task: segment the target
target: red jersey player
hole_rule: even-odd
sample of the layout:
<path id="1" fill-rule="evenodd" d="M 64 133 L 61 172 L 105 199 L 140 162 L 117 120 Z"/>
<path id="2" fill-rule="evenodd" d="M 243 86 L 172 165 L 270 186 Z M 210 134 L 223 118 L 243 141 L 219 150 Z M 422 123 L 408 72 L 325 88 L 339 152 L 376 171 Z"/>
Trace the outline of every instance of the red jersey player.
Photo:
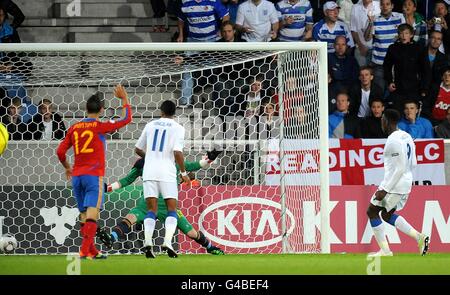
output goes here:
<path id="1" fill-rule="evenodd" d="M 104 199 L 104 185 L 103 178 L 105 171 L 105 154 L 106 144 L 104 134 L 112 132 L 122 127 L 131 122 L 132 116 L 127 94 L 123 86 L 119 85 L 114 88 L 114 95 L 122 100 L 123 110 L 121 119 L 117 121 L 101 122 L 98 120 L 101 114 L 104 110 L 104 102 L 96 95 L 91 96 L 87 101 L 86 107 L 87 117 L 79 122 L 70 127 L 64 139 L 57 148 L 57 155 L 64 168 L 68 180 L 72 179 L 73 192 L 76 199 L 80 215 L 82 242 L 80 253 L 80 258 L 102 259 L 107 257 L 97 250 L 94 243 L 94 239 L 97 229 L 97 220 L 99 212 L 103 205 Z M 73 170 L 66 158 L 66 153 L 73 145 L 75 161 Z"/>

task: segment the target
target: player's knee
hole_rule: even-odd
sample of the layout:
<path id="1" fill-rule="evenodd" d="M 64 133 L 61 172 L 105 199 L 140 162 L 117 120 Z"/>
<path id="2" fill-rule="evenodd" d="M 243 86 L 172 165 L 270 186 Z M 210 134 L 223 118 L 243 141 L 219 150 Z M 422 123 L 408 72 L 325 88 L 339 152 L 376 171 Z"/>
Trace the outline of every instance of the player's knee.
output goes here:
<path id="1" fill-rule="evenodd" d="M 381 215 L 382 219 L 386 222 L 390 222 L 389 221 L 391 217 L 391 214 L 387 212 L 383 211 L 382 213 L 381 211 Z"/>
<path id="2" fill-rule="evenodd" d="M 194 229 L 191 230 L 187 233 L 188 237 L 192 239 L 196 239 L 198 236 L 198 234 L 196 230 Z"/>
<path id="3" fill-rule="evenodd" d="M 371 219 L 376 218 L 378 216 L 378 212 L 371 206 L 369 206 L 366 212 L 367 216 Z"/>

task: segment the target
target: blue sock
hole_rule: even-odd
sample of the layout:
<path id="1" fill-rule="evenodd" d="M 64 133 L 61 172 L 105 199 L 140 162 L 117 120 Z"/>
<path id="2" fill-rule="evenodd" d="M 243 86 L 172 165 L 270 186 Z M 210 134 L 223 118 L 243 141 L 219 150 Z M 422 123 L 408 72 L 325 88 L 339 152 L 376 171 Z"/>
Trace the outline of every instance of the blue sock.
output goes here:
<path id="1" fill-rule="evenodd" d="M 169 216 L 173 217 L 178 220 L 178 216 L 176 212 L 177 211 L 168 211 L 167 217 L 168 216 Z"/>
<path id="2" fill-rule="evenodd" d="M 144 219 L 149 218 L 156 220 L 156 216 L 154 212 L 152 211 L 148 211 L 145 217 L 146 218 Z"/>

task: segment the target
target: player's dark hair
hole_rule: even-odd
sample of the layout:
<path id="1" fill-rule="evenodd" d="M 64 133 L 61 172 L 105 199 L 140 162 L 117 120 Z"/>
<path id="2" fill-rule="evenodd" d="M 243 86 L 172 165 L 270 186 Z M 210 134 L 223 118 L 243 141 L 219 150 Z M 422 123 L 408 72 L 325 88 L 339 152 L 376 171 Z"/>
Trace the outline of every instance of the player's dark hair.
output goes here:
<path id="1" fill-rule="evenodd" d="M 176 107 L 175 103 L 169 100 L 166 100 L 161 104 L 160 109 L 165 115 L 170 116 L 174 116 L 176 111 Z"/>
<path id="2" fill-rule="evenodd" d="M 96 93 L 90 97 L 89 98 L 87 101 L 86 105 L 86 109 L 88 114 L 92 114 L 99 113 L 104 106 L 104 103 L 102 99 L 100 98 L 99 93 Z"/>
<path id="3" fill-rule="evenodd" d="M 388 109 L 384 111 L 383 115 L 385 119 L 386 119 L 389 124 L 397 124 L 400 120 L 401 116 L 399 112 L 395 109 Z"/>

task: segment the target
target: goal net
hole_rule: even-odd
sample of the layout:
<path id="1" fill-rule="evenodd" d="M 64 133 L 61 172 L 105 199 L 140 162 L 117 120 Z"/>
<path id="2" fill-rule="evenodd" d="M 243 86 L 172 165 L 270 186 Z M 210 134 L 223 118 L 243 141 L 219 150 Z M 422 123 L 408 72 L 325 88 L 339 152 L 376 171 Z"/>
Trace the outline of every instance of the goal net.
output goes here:
<path id="1" fill-rule="evenodd" d="M 188 236 L 192 229 L 203 232 L 212 243 L 230 253 L 326 253 L 330 251 L 328 237 L 328 179 L 326 45 L 319 43 L 289 43 L 175 44 L 164 43 L 146 44 L 14 44 L 2 45 L 0 56 L 0 116 L 10 135 L 8 147 L 0 157 L 0 217 L 2 232 L 14 235 L 18 242 L 17 254 L 63 254 L 78 251 L 81 241 L 75 199 L 56 156 L 56 148 L 69 126 L 83 118 L 86 98 L 98 92 L 106 104 L 103 121 L 120 117 L 120 100 L 113 97 L 113 88 L 118 82 L 126 87 L 133 110 L 133 121 L 124 128 L 106 137 L 106 168 L 105 182 L 111 183 L 125 177 L 137 159 L 134 146 L 146 123 L 160 116 L 159 105 L 167 98 L 177 103 L 176 120 L 186 128 L 185 159 L 196 164 L 212 149 L 222 151 L 215 162 L 192 172 L 191 176 L 199 181 L 190 187 L 180 187 L 178 207 L 192 227 L 187 226 L 177 231 L 174 246 L 182 253 L 207 253 L 204 249 Z M 133 184 L 105 195 L 105 203 L 98 224 L 109 231 L 136 207 L 142 195 L 142 181 L 139 177 Z M 109 253 L 141 253 L 143 237 L 142 225 L 138 222 L 126 239 L 115 244 L 113 249 L 100 248 Z M 158 222 L 154 237 L 156 247 L 161 246 L 164 235 L 163 223 Z"/>

